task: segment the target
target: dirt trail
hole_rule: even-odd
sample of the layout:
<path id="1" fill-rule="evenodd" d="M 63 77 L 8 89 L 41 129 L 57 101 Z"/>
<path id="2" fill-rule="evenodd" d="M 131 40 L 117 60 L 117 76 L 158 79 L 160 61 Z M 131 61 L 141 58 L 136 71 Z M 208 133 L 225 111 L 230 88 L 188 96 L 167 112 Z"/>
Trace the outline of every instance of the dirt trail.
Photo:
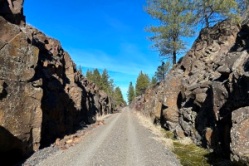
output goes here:
<path id="1" fill-rule="evenodd" d="M 138 121 L 131 111 L 127 108 L 123 109 L 122 113 L 115 114 L 105 120 L 105 124 L 94 129 L 84 137 L 80 143 L 66 150 L 61 150 L 48 157 L 48 158 L 37 165 L 42 166 L 171 166 L 180 165 L 180 162 L 176 158 L 174 154 L 168 150 L 159 142 L 153 139 L 154 135 L 147 129 L 138 123 Z"/>

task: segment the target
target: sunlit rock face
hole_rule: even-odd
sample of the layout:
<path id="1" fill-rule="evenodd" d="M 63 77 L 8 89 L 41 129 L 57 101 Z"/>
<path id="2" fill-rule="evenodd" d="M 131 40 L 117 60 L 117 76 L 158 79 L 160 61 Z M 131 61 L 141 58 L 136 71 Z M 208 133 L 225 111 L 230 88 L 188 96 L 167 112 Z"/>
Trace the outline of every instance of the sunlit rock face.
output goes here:
<path id="1" fill-rule="evenodd" d="M 0 161 L 2 161 L 10 154 L 16 154 L 13 156 L 26 156 L 42 147 L 47 146 L 54 142 L 58 138 L 64 137 L 67 134 L 75 132 L 79 127 L 96 121 L 96 114 L 105 114 L 114 112 L 113 105 L 109 96 L 104 92 L 99 90 L 95 84 L 90 82 L 77 71 L 74 63 L 67 52 L 63 50 L 60 42 L 47 36 L 38 30 L 30 26 L 21 23 L 24 17 L 19 17 L 22 13 L 22 9 L 23 1 L 0 0 L 0 97 Z"/>
<path id="2" fill-rule="evenodd" d="M 24 25 L 25 23 L 25 16 L 23 14 L 23 6 L 24 0 L 0 0 L 0 15 L 4 17 L 5 19 L 14 24 L 20 25 Z"/>
<path id="3" fill-rule="evenodd" d="M 169 73 L 164 81 L 152 88 L 148 89 L 143 96 L 133 102 L 132 107 L 145 113 L 154 119 L 158 119 L 163 127 L 174 132 L 177 137 L 191 137 L 195 143 L 213 149 L 218 153 L 222 153 L 229 157 L 234 161 L 241 162 L 248 162 L 248 152 L 245 144 L 242 149 L 243 143 L 249 142 L 249 136 L 246 127 L 248 123 L 247 108 L 249 104 L 249 41 L 248 37 L 249 33 L 249 24 L 244 24 L 240 26 L 232 24 L 228 21 L 224 21 L 208 29 L 203 29 L 191 49 L 173 68 Z"/>

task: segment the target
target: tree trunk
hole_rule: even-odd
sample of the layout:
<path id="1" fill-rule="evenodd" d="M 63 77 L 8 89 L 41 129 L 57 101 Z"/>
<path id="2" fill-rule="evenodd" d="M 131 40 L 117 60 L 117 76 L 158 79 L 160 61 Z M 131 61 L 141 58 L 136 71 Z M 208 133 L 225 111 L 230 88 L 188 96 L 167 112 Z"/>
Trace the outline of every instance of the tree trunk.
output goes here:
<path id="1" fill-rule="evenodd" d="M 176 51 L 173 51 L 173 55 L 172 60 L 173 58 L 173 64 L 176 64 Z"/>
<path id="2" fill-rule="evenodd" d="M 205 23 L 207 28 L 209 28 L 209 22 L 208 17 L 209 16 L 205 15 Z"/>

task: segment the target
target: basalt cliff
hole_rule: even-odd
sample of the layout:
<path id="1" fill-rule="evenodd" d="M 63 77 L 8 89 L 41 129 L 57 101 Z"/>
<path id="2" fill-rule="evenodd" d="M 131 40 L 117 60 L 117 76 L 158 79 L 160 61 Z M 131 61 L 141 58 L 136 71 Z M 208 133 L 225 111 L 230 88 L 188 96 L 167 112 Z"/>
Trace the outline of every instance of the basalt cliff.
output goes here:
<path id="1" fill-rule="evenodd" d="M 98 89 L 96 85 L 90 82 L 77 71 L 74 63 L 67 52 L 62 47 L 60 42 L 47 36 L 38 30 L 28 25 L 25 25 L 25 17 L 23 14 L 23 0 L 0 0 L 0 161 L 4 162 L 6 156 L 10 155 L 14 158 L 28 155 L 42 147 L 48 146 L 56 140 L 56 138 L 61 138 L 67 134 L 75 132 L 79 127 L 96 121 L 96 114 L 103 114 L 112 113 L 114 110 L 111 100 L 106 93 Z"/>
<path id="2" fill-rule="evenodd" d="M 155 123 L 160 123 L 162 127 L 174 132 L 177 138 L 190 137 L 197 144 L 214 150 L 215 153 L 223 154 L 231 159 L 235 163 L 240 163 L 249 165 L 249 79 L 249 24 L 245 21 L 240 25 L 234 25 L 228 21 L 224 21 L 211 28 L 204 29 L 200 32 L 199 36 L 188 53 L 177 63 L 169 73 L 164 81 L 153 87 L 146 90 L 145 94 L 135 99 L 131 105 L 135 109 L 142 112 L 153 119 Z"/>

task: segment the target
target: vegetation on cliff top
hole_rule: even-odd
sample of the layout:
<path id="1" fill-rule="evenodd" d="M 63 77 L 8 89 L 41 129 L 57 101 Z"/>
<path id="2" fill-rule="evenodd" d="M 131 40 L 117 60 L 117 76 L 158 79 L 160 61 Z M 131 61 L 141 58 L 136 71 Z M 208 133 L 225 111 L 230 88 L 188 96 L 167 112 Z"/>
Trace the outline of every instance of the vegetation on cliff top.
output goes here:
<path id="1" fill-rule="evenodd" d="M 159 51 L 161 56 L 167 57 L 172 59 L 172 63 L 176 64 L 177 55 L 182 53 L 185 49 L 186 43 L 185 39 L 192 36 L 200 26 L 209 27 L 220 21 L 227 19 L 231 19 L 239 22 L 241 13 L 245 10 L 249 0 L 196 0 L 192 1 L 186 0 L 147 0 L 147 5 L 146 10 L 151 17 L 155 19 L 159 22 L 157 26 L 151 26 L 147 28 L 148 31 L 153 33 L 153 36 L 149 38 L 154 42 L 154 47 Z"/>
<path id="2" fill-rule="evenodd" d="M 89 70 L 87 70 L 86 74 L 86 78 L 91 81 L 95 83 L 99 88 L 99 89 L 104 91 L 113 99 L 116 106 L 122 106 L 126 105 L 126 103 L 122 95 L 121 90 L 119 87 L 115 87 L 114 82 L 114 80 L 110 78 L 110 77 L 107 70 L 105 68 L 102 73 L 101 75 L 98 69 L 94 69 L 93 71 Z"/>

